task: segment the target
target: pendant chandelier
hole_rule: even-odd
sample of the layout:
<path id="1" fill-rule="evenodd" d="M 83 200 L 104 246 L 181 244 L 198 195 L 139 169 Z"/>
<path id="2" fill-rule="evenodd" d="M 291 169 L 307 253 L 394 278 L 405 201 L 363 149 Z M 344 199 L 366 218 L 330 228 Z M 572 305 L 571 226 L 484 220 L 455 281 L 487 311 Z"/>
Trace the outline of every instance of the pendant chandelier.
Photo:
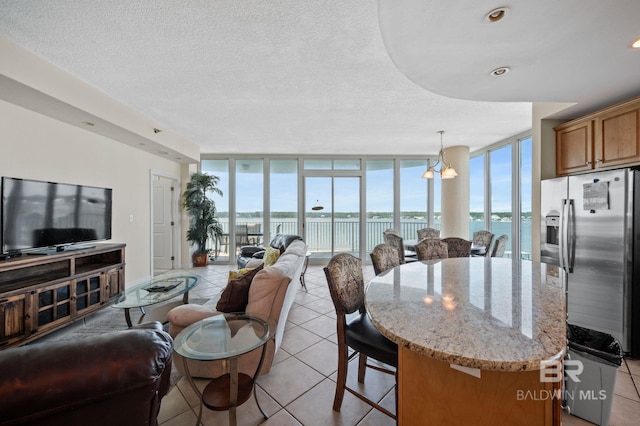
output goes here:
<path id="1" fill-rule="evenodd" d="M 445 131 L 438 131 L 440 137 L 441 147 L 439 152 L 437 161 L 432 165 L 423 173 L 422 178 L 430 179 L 435 177 L 435 173 L 439 173 L 442 179 L 452 179 L 456 177 L 457 173 L 450 163 L 447 163 L 444 158 L 445 151 L 444 153 L 442 138 Z M 439 169 L 435 168 L 440 165 Z"/>

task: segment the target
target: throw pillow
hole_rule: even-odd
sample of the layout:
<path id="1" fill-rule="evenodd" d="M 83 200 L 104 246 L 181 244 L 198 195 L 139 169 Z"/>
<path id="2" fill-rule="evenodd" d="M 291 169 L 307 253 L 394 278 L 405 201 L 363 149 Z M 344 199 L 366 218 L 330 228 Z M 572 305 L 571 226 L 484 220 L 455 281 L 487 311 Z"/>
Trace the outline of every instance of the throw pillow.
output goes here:
<path id="1" fill-rule="evenodd" d="M 229 274 L 227 283 L 228 283 L 232 280 L 250 271 L 255 268 L 244 268 L 236 271 L 232 270 L 233 271 L 229 271 Z"/>
<path id="2" fill-rule="evenodd" d="M 228 313 L 233 312 L 244 312 L 248 301 L 248 295 L 250 286 L 254 276 L 262 269 L 262 264 L 256 268 L 249 270 L 243 274 L 229 280 L 228 284 L 223 291 L 219 300 L 216 306 L 216 310 L 220 312 L 224 312 Z"/>
<path id="3" fill-rule="evenodd" d="M 280 250 L 270 246 L 266 248 L 265 253 L 263 258 L 264 266 L 264 267 L 268 267 L 274 264 L 277 260 L 280 255 Z"/>

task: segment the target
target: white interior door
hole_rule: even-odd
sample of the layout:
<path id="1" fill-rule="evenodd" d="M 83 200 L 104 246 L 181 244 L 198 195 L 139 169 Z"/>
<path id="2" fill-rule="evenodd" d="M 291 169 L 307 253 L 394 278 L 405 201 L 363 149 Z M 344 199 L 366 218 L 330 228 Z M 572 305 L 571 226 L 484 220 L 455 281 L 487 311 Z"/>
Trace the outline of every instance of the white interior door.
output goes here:
<path id="1" fill-rule="evenodd" d="M 153 265 L 154 275 L 174 268 L 174 254 L 173 231 L 174 222 L 173 215 L 173 191 L 174 182 L 172 179 L 156 176 L 153 181 L 153 245 Z"/>

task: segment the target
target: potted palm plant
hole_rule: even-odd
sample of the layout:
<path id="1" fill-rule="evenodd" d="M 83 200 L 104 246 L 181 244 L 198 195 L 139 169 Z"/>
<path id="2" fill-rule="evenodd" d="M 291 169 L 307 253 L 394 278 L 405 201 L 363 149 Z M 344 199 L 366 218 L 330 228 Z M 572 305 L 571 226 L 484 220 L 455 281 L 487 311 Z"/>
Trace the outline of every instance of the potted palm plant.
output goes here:
<path id="1" fill-rule="evenodd" d="M 189 227 L 186 234 L 187 240 L 196 247 L 192 257 L 194 266 L 206 266 L 208 262 L 209 251 L 206 247 L 207 239 L 211 238 L 216 245 L 218 240 L 221 237 L 223 230 L 216 216 L 216 210 L 215 203 L 212 199 L 208 197 L 207 193 L 212 192 L 222 196 L 222 192 L 218 187 L 219 177 L 200 172 L 196 172 L 191 177 L 183 194 L 183 206 L 189 215 Z"/>

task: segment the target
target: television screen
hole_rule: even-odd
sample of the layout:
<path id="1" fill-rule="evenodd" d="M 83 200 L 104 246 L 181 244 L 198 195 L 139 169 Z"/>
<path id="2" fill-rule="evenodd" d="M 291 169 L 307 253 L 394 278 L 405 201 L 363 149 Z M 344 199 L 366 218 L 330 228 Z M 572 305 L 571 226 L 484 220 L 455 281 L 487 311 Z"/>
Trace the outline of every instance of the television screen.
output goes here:
<path id="1" fill-rule="evenodd" d="M 81 242 L 104 240 L 111 239 L 112 199 L 112 189 L 104 188 L 3 177 L 2 184 L 1 240 L 3 253 L 58 246 Z"/>

